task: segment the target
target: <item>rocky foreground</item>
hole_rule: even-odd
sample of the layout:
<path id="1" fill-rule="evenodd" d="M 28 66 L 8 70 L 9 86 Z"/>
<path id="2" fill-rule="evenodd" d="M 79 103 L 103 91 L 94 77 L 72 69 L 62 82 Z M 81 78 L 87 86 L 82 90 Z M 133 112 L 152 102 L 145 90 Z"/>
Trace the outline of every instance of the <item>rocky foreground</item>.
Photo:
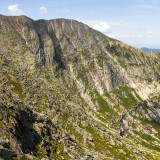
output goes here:
<path id="1" fill-rule="evenodd" d="M 105 159 L 109 160 L 128 159 L 160 159 L 160 53 L 147 53 L 106 36 L 101 33 L 90 28 L 86 25 L 73 20 L 59 19 L 34 21 L 26 16 L 10 17 L 0 15 L 0 157 L 5 160 L 14 159 L 63 159 L 100 160 Z"/>

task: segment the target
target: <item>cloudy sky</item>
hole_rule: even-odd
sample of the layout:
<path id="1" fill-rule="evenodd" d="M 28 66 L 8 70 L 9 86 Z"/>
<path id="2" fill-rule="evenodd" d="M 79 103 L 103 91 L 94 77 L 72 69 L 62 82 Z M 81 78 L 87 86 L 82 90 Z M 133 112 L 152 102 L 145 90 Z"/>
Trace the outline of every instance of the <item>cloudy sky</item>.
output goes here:
<path id="1" fill-rule="evenodd" d="M 0 14 L 7 15 L 25 15 L 35 20 L 40 19 L 46 19 L 63 18 L 74 19 L 82 22 L 97 30 L 98 30 L 111 37 L 122 41 L 126 43 L 139 48 L 143 47 L 156 48 L 160 48 L 160 0 L 29 0 L 25 1 L 19 0 L 0 0 Z"/>

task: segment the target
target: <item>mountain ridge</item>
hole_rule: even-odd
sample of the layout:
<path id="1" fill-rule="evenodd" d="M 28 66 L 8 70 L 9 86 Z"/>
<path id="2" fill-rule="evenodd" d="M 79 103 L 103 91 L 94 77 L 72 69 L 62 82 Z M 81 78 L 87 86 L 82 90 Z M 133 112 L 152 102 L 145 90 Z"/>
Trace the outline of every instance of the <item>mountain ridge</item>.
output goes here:
<path id="1" fill-rule="evenodd" d="M 160 49 L 152 49 L 145 47 L 144 47 L 140 49 L 146 52 L 147 52 L 160 53 Z"/>
<path id="2" fill-rule="evenodd" d="M 0 104 L 1 108 L 0 121 L 0 137 L 13 153 L 19 157 L 28 154 L 39 159 L 45 157 L 51 159 L 80 159 L 85 156 L 90 155 L 93 160 L 96 157 L 112 159 L 131 159 L 131 157 L 142 159 L 157 159 L 160 155 L 158 148 L 159 144 L 154 143 L 155 140 L 160 141 L 158 124 L 159 122 L 159 100 L 160 86 L 159 84 L 160 64 L 159 60 L 160 54 L 147 53 L 106 36 L 77 21 L 61 19 L 51 20 L 42 20 L 34 21 L 25 17 L 8 17 L 0 16 L 0 65 L 2 69 L 0 72 Z"/>

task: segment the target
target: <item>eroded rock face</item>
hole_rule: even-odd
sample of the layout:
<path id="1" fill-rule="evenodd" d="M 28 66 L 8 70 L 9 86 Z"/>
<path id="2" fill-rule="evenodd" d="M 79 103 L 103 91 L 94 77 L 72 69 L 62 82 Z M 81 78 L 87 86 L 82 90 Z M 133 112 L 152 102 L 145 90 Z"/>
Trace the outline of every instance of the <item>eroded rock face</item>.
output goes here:
<path id="1" fill-rule="evenodd" d="M 42 20 L 34 21 L 24 16 L 16 17 L 9 17 L 0 15 L 0 20 L 0 126 L 0 137 L 10 145 L 9 151 L 12 156 L 23 157 L 27 156 L 31 158 L 43 159 L 103 159 L 107 158 L 112 159 L 155 159 L 160 157 L 159 148 L 160 136 L 159 120 L 160 116 L 159 105 L 159 90 L 160 92 L 159 78 L 160 54 L 156 53 L 146 53 L 120 42 L 110 38 L 82 23 L 72 20 L 61 19 L 49 20 L 50 21 Z M 147 100 L 149 96 L 155 99 Z"/>
<path id="2" fill-rule="evenodd" d="M 136 113 L 140 114 L 147 119 L 151 121 L 156 121 L 154 122 L 160 123 L 160 111 L 159 104 L 158 104 L 151 100 L 148 100 L 144 101 L 144 102 L 137 105 L 132 112 L 133 116 L 134 115 L 138 114 Z"/>

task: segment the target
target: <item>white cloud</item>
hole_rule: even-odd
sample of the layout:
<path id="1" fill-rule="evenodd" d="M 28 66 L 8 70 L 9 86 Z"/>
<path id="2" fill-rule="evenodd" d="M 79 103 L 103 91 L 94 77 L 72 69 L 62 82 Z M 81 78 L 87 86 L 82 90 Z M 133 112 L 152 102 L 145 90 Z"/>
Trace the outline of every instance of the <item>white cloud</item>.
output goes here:
<path id="1" fill-rule="evenodd" d="M 56 12 L 59 13 L 63 14 L 68 13 L 70 13 L 70 10 L 66 8 L 62 8 L 64 9 L 56 9 Z"/>
<path id="2" fill-rule="evenodd" d="M 147 31 L 147 34 L 153 34 L 153 32 L 151 31 Z"/>
<path id="3" fill-rule="evenodd" d="M 92 28 L 101 32 L 105 33 L 109 31 L 111 27 L 106 21 L 100 21 L 93 23 L 91 26 Z"/>
<path id="4" fill-rule="evenodd" d="M 111 28 L 111 26 L 109 25 L 110 24 L 105 21 L 82 21 L 86 24 L 87 24 L 94 29 L 104 33 L 108 32 Z"/>
<path id="5" fill-rule="evenodd" d="M 97 30 L 104 33 L 109 32 L 111 28 L 111 25 L 105 21 L 93 20 L 94 21 L 90 20 L 83 20 L 83 24 L 84 23 L 96 30 Z"/>
<path id="6" fill-rule="evenodd" d="M 19 5 L 17 4 L 13 4 L 15 5 L 10 5 L 8 6 L 8 10 L 11 15 L 16 15 L 16 16 L 24 14 L 23 13 L 23 11 L 19 9 Z"/>
<path id="7" fill-rule="evenodd" d="M 40 9 L 40 14 L 47 14 L 48 11 L 46 7 L 41 6 Z"/>
<path id="8" fill-rule="evenodd" d="M 109 37 L 116 38 L 143 38 L 143 35 L 136 35 L 122 34 L 112 34 L 108 35 Z"/>

